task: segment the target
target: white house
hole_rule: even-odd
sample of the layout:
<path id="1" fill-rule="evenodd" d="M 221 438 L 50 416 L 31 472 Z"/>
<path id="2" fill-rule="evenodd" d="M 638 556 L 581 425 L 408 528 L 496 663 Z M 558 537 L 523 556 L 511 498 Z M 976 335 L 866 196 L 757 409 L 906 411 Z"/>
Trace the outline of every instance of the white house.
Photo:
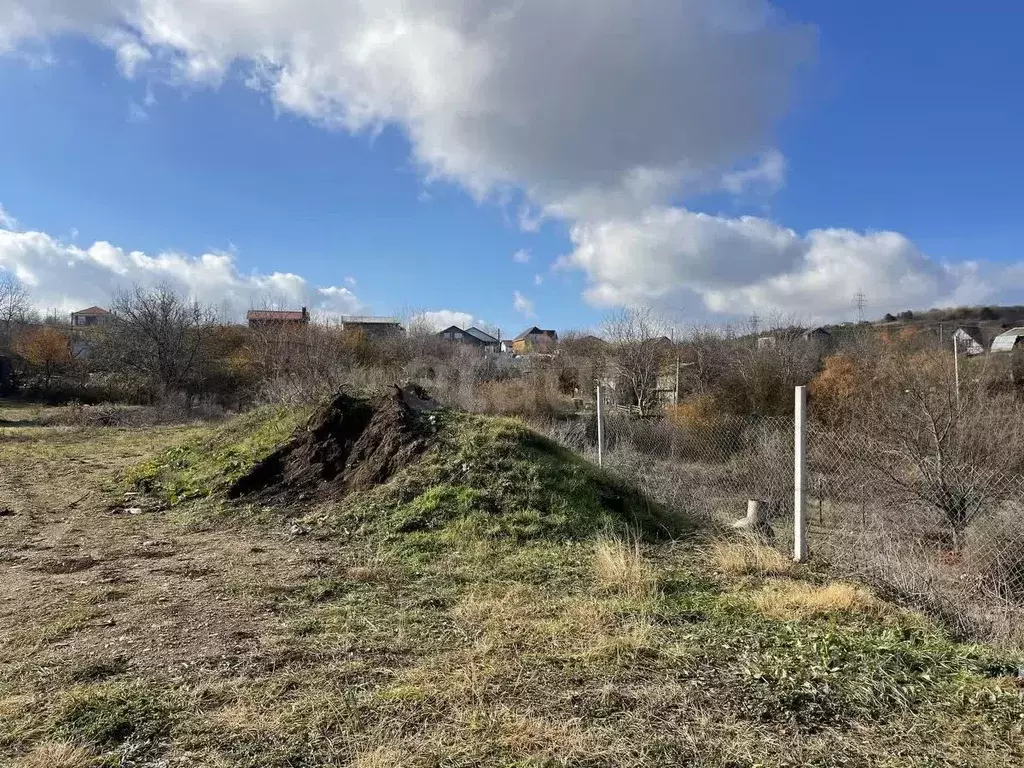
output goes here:
<path id="1" fill-rule="evenodd" d="M 956 329 L 953 335 L 957 351 L 963 354 L 970 356 L 984 354 L 985 350 L 984 338 L 980 329 L 978 326 L 961 326 Z"/>

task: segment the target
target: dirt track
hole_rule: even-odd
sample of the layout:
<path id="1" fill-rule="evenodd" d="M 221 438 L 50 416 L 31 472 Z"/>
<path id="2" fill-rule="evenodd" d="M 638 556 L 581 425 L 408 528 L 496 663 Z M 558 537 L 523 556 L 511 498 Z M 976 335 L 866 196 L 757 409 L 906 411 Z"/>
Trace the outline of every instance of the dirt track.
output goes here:
<path id="1" fill-rule="evenodd" d="M 188 434 L 186 427 L 139 431 L 104 430 L 80 431 L 24 427 L 5 432 L 0 463 L 0 508 L 9 512 L 0 518 L 0 640 L 3 661 L 51 670 L 112 661 L 142 669 L 245 664 L 259 649 L 259 637 L 271 631 L 277 619 L 260 597 L 259 585 L 300 584 L 325 572 L 321 549 L 314 541 L 254 531 L 246 537 L 215 530 L 197 530 L 157 513 L 111 513 L 109 487 L 121 468 Z"/>

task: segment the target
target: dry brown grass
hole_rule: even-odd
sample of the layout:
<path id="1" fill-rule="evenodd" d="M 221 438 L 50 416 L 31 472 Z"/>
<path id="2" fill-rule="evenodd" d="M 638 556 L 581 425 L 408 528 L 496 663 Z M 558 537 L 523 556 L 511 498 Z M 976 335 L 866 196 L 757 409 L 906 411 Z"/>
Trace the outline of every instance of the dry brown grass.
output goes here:
<path id="1" fill-rule="evenodd" d="M 594 570 L 597 581 L 601 588 L 608 592 L 614 593 L 633 600 L 647 600 L 655 597 L 657 593 L 657 578 L 655 569 L 642 553 L 639 541 L 627 541 L 617 537 L 605 536 L 598 540 L 595 550 L 594 563 Z"/>
<path id="2" fill-rule="evenodd" d="M 401 751 L 389 746 L 380 746 L 360 751 L 350 765 L 350 768 L 403 768 L 412 764 L 406 754 Z"/>
<path id="3" fill-rule="evenodd" d="M 710 559 L 714 568 L 721 573 L 730 576 L 754 575 L 763 577 L 768 576 L 779 576 L 791 573 L 795 567 L 795 563 L 777 550 L 763 544 L 748 536 L 742 536 L 732 539 L 715 541 L 710 550 Z"/>
<path id="4" fill-rule="evenodd" d="M 608 630 L 600 631 L 593 636 L 584 652 L 584 657 L 590 660 L 605 661 L 619 664 L 630 661 L 642 656 L 654 656 L 659 653 L 660 643 L 660 634 L 657 628 L 649 619 L 641 617 L 628 622 L 623 626 Z"/>
<path id="5" fill-rule="evenodd" d="M 515 755 L 537 764 L 547 764 L 556 759 L 564 765 L 574 760 L 594 755 L 596 745 L 576 719 L 572 718 L 558 722 L 535 714 L 518 712 L 505 708 L 500 708 L 494 711 L 475 714 L 487 718 L 497 740 Z"/>
<path id="6" fill-rule="evenodd" d="M 18 768 L 89 768 L 96 764 L 91 754 L 82 747 L 66 742 L 45 742 L 38 745 L 17 763 Z"/>
<path id="7" fill-rule="evenodd" d="M 892 610 L 888 605 L 878 599 L 863 587 L 843 582 L 833 582 L 823 586 L 797 581 L 787 580 L 766 585 L 750 596 L 751 601 L 758 610 L 768 616 L 785 620 L 801 619 L 824 614 L 843 612 L 879 616 Z"/>
<path id="8" fill-rule="evenodd" d="M 25 710 L 35 701 L 35 696 L 28 694 L 18 694 L 8 696 L 0 697 L 0 719 L 12 718 Z"/>

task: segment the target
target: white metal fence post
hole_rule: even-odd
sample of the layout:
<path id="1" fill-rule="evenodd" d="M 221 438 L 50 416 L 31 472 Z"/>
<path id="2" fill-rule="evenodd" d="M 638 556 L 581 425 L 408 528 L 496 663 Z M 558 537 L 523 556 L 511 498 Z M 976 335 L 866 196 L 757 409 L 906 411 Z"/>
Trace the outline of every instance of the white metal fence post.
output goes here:
<path id="1" fill-rule="evenodd" d="M 602 388 L 599 383 L 596 388 L 597 427 L 597 443 L 598 461 L 599 467 L 603 467 L 603 417 L 602 394 Z"/>
<path id="2" fill-rule="evenodd" d="M 956 335 L 954 332 L 953 337 L 953 351 L 954 359 L 955 381 L 955 390 L 956 404 L 958 412 L 960 407 L 960 378 L 959 365 L 958 348 Z"/>
<path id="3" fill-rule="evenodd" d="M 806 415 L 807 393 L 805 386 L 797 386 L 795 390 L 794 435 L 794 561 L 803 563 L 807 557 L 806 525 L 804 504 L 805 500 L 805 480 L 806 458 L 805 454 L 806 428 Z"/>

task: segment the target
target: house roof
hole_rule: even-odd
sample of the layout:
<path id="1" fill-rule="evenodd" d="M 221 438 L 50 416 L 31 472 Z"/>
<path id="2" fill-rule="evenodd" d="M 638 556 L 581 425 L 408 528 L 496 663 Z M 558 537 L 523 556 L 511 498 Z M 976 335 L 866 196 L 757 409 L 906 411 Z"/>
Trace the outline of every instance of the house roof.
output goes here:
<path id="1" fill-rule="evenodd" d="M 980 345 L 984 345 L 984 337 L 980 327 L 976 325 L 962 325 L 957 328 L 955 333 L 963 333 Z"/>
<path id="2" fill-rule="evenodd" d="M 304 310 L 248 310 L 246 316 L 247 320 L 303 321 L 309 317 Z"/>
<path id="3" fill-rule="evenodd" d="M 533 335 L 545 335 L 553 338 L 557 338 L 557 333 L 553 330 L 545 330 L 535 326 L 533 326 L 525 330 L 513 339 L 513 341 L 522 341 Z"/>
<path id="4" fill-rule="evenodd" d="M 453 325 L 438 332 L 438 335 L 444 335 L 453 332 L 465 333 L 465 331 L 457 326 Z"/>
<path id="5" fill-rule="evenodd" d="M 487 344 L 494 344 L 498 343 L 498 339 L 487 333 L 475 327 L 471 327 L 464 332 Z"/>
<path id="6" fill-rule="evenodd" d="M 361 324 L 400 325 L 399 319 L 391 317 L 361 316 L 345 316 L 341 318 L 343 324 Z"/>
<path id="7" fill-rule="evenodd" d="M 1005 331 L 997 336 L 993 341 L 991 347 L 991 352 L 1009 351 L 1013 350 L 1021 337 L 1024 337 L 1024 327 L 1016 327 Z"/>
<path id="8" fill-rule="evenodd" d="M 111 314 L 109 311 L 98 306 L 92 306 L 88 308 L 71 313 L 80 316 L 103 316 Z"/>

